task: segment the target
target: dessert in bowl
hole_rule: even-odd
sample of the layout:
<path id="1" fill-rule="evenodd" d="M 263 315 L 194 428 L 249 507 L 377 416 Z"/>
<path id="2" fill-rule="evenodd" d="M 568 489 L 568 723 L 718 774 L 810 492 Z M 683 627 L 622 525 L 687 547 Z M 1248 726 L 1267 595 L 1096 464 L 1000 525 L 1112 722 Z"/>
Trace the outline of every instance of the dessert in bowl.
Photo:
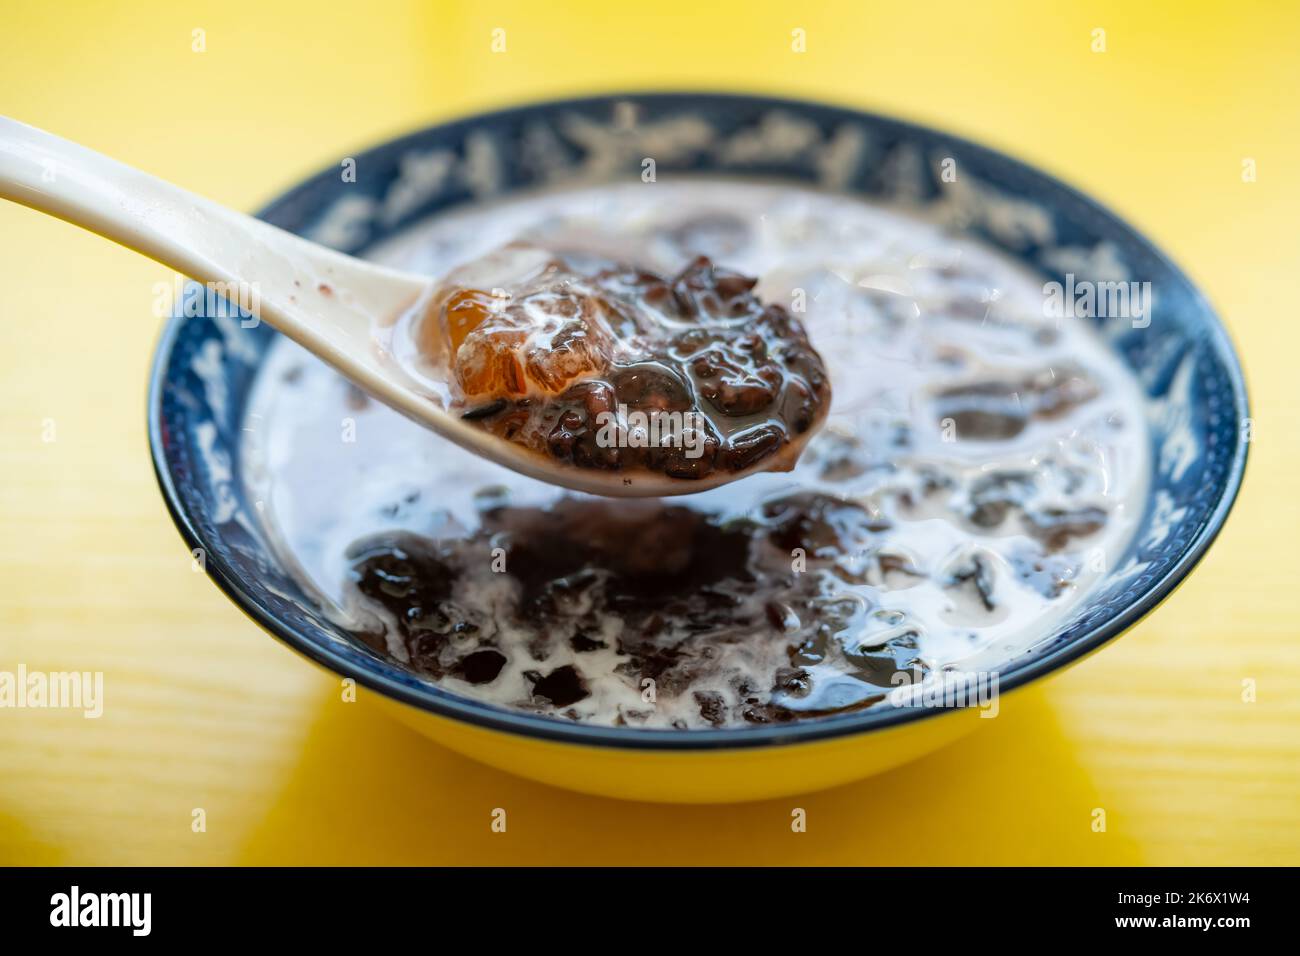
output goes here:
<path id="1" fill-rule="evenodd" d="M 161 342 L 149 405 L 155 461 L 173 515 L 217 582 L 260 623 L 309 657 L 372 690 L 403 719 L 473 758 L 559 785 L 622 797 L 684 801 L 750 799 L 841 783 L 917 756 L 971 729 L 996 695 L 1066 664 L 1116 636 L 1165 596 L 1197 561 L 1226 517 L 1244 468 L 1245 389 L 1227 336 L 1191 283 L 1133 230 L 1070 189 L 1009 159 L 941 134 L 851 110 L 758 97 L 676 94 L 615 96 L 532 106 L 435 127 L 357 157 L 356 182 L 325 172 L 266 209 L 270 222 L 386 264 L 439 277 L 441 292 L 416 321 L 377 331 L 377 344 L 419 379 L 432 361 L 451 365 L 450 391 L 430 393 L 482 427 L 577 468 L 654 468 L 688 485 L 717 469 L 760 469 L 734 484 L 669 499 L 600 498 L 563 491 L 473 457 L 380 405 L 272 331 L 220 319 L 174 319 Z M 438 322 L 453 355 L 422 352 L 420 322 Z M 635 329 L 637 348 L 610 348 L 604 328 Z"/>

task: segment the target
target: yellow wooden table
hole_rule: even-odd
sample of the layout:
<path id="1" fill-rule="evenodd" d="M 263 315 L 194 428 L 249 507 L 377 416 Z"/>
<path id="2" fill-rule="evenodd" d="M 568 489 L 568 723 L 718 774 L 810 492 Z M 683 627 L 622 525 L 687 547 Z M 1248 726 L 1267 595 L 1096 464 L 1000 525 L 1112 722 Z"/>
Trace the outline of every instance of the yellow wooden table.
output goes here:
<path id="1" fill-rule="evenodd" d="M 1295 564 L 1300 462 L 1300 128 L 1295 111 L 1298 14 L 1281 3 L 952 4 L 570 3 L 364 3 L 178 2 L 27 4 L 4 0 L 0 16 L 0 112 L 50 129 L 236 207 L 253 208 L 306 173 L 368 144 L 436 118 L 529 98 L 602 89 L 684 86 L 765 90 L 841 100 L 939 125 L 1015 153 L 1101 197 L 1169 250 L 1219 306 L 1245 359 L 1257 426 L 1245 491 L 1223 535 L 1192 580 L 1137 630 L 1061 677 L 1009 700 L 1003 714 L 967 741 L 878 779 L 789 802 L 674 809 L 577 796 L 496 773 L 423 741 L 366 703 L 343 704 L 336 683 L 257 630 L 192 565 L 156 491 L 145 442 L 143 389 L 159 321 L 150 315 L 162 268 L 57 221 L 0 203 L 0 669 L 103 670 L 106 706 L 98 721 L 68 711 L 0 710 L 0 863 L 366 863 L 1300 864 L 1300 575 Z M 791 833 L 790 805 L 808 810 L 807 833 Z M 509 808 L 508 833 L 491 833 L 492 808 Z M 1094 809 L 1106 810 L 1106 832 L 1092 830 Z M 1243 160 L 1255 160 L 1256 182 L 1243 182 Z M 806 53 L 792 51 L 793 30 L 804 30 Z M 491 52 L 495 29 L 505 30 L 505 52 Z"/>

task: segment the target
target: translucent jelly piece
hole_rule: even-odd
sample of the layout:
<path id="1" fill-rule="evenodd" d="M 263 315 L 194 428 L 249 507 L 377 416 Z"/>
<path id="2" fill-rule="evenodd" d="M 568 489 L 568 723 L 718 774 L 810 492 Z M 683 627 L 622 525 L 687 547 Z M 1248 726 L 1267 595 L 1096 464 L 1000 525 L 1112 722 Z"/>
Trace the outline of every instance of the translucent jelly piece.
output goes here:
<path id="1" fill-rule="evenodd" d="M 613 339 L 595 301 L 570 290 L 546 289 L 523 296 L 483 315 L 472 291 L 459 290 L 447 300 L 446 332 L 455 349 L 453 364 L 457 381 L 467 397 L 477 398 L 507 396 L 521 397 L 531 391 L 558 394 L 579 380 L 597 375 L 610 365 Z"/>
<path id="2" fill-rule="evenodd" d="M 475 289 L 459 289 L 448 298 L 446 306 L 446 333 L 452 355 L 458 351 L 468 334 L 489 318 L 493 311 L 496 303 L 491 293 Z"/>
<path id="3" fill-rule="evenodd" d="M 449 287 L 443 292 L 440 327 L 450 350 L 452 370 L 466 398 L 521 397 L 531 392 L 558 394 L 576 382 L 599 374 L 609 366 L 615 343 L 608 319 L 611 308 L 603 297 L 555 259 L 541 260 L 536 249 L 510 246 L 452 275 Z M 473 278 L 478 285 L 461 285 L 463 280 Z"/>

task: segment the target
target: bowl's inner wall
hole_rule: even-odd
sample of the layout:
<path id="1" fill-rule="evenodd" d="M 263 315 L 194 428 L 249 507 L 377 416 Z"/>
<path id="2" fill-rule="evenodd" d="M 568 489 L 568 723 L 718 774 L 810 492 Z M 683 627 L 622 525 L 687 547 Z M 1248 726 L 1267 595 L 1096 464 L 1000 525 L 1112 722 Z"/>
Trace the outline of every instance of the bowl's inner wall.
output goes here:
<path id="1" fill-rule="evenodd" d="M 1190 282 L 1153 247 L 1104 210 L 1056 181 L 984 148 L 903 123 L 832 107 L 749 97 L 667 94 L 601 98 L 528 107 L 432 128 L 343 161 L 272 203 L 263 216 L 278 225 L 354 254 L 445 208 L 530 189 L 643 177 L 652 158 L 657 180 L 682 172 L 781 179 L 944 212 L 948 222 L 979 236 L 1043 274 L 1046 280 L 1149 282 L 1154 304 L 1144 318 L 1115 317 L 1094 320 L 1140 381 L 1149 401 L 1154 470 L 1148 507 L 1127 555 L 1064 628 L 1004 668 L 1000 676 L 1005 689 L 1112 636 L 1159 600 L 1221 524 L 1239 481 L 1244 456 L 1245 395 L 1230 344 L 1212 311 Z M 156 463 L 175 514 L 201 561 L 231 596 L 265 625 L 311 657 L 408 700 L 482 722 L 538 732 L 537 720 L 558 725 L 550 734 L 570 737 L 578 728 L 526 715 L 485 714 L 493 708 L 454 697 L 393 665 L 330 623 L 277 562 L 263 535 L 258 502 L 249 500 L 241 479 L 240 439 L 245 400 L 274 331 L 232 318 L 175 318 L 160 349 L 150 408 Z M 807 723 L 867 725 L 882 721 L 882 710 Z M 682 733 L 603 728 L 614 736 Z M 716 732 L 757 738 L 763 730 Z"/>

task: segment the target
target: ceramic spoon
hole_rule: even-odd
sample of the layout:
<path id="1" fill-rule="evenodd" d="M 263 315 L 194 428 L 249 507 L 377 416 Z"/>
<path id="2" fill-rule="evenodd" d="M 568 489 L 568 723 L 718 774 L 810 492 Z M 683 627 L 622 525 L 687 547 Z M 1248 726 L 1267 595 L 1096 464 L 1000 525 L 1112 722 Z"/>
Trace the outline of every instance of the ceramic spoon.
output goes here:
<path id="1" fill-rule="evenodd" d="M 668 496 L 703 491 L 770 466 L 738 472 L 718 471 L 701 480 L 681 480 L 645 470 L 607 472 L 572 467 L 493 435 L 465 421 L 406 373 L 374 336 L 376 328 L 392 328 L 403 314 L 418 306 L 433 282 L 428 278 L 377 266 L 309 241 L 240 212 L 234 211 L 79 145 L 5 117 L 0 117 L 0 196 L 87 229 L 145 255 L 202 283 L 224 283 L 223 288 L 257 290 L 258 318 L 306 348 L 369 393 L 401 413 L 476 454 L 531 477 L 580 491 L 611 496 Z M 793 443 L 774 457 L 792 463 L 799 449 Z"/>

